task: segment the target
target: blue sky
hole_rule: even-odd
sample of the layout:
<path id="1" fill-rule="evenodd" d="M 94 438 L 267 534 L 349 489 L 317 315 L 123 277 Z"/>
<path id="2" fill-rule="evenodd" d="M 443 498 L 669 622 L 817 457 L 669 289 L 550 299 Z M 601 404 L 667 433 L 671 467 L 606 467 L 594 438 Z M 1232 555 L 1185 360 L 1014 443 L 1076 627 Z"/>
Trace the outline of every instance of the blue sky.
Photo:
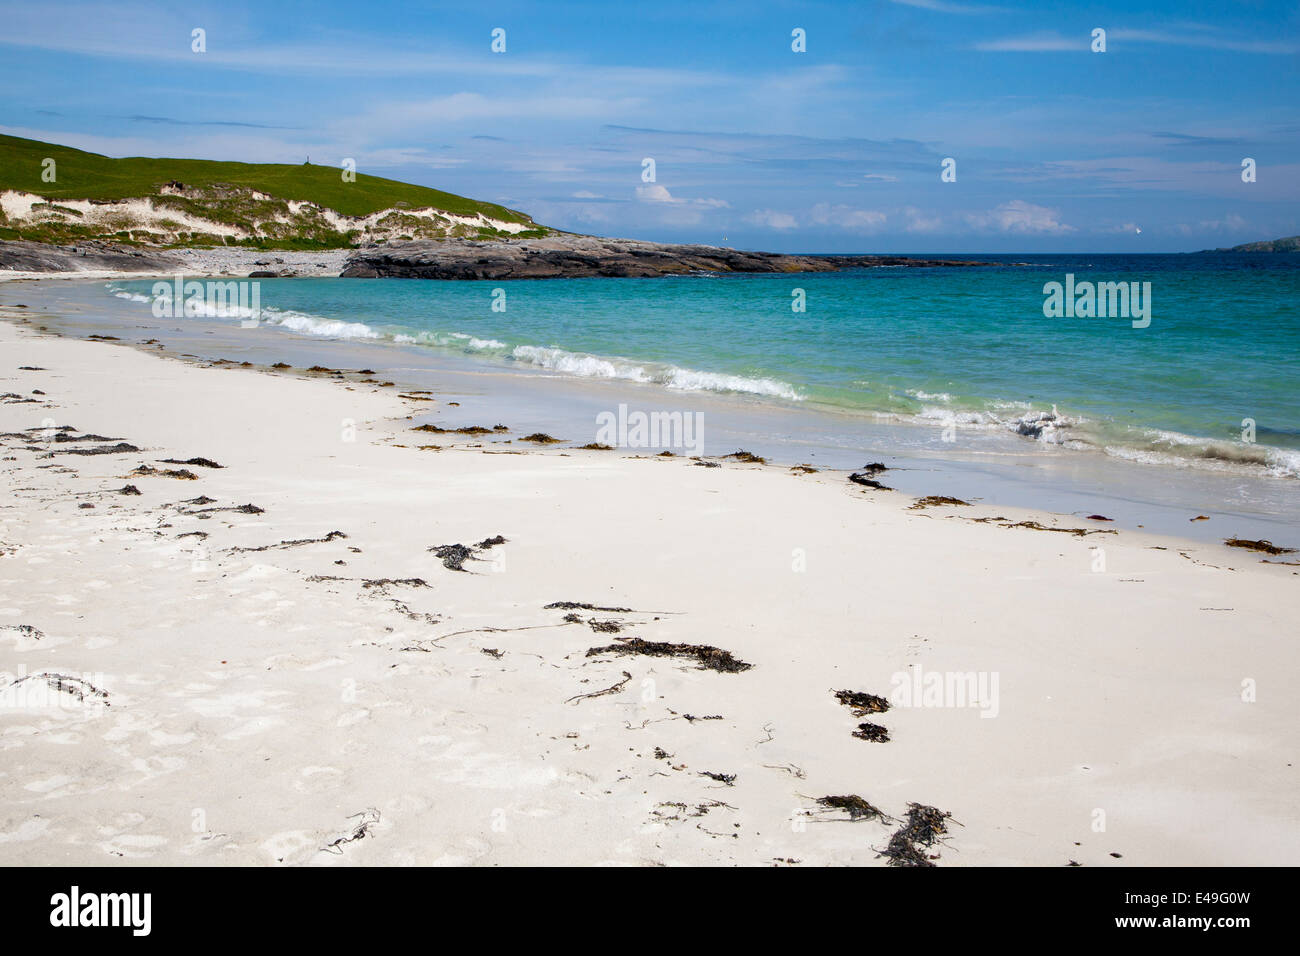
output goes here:
<path id="1" fill-rule="evenodd" d="M 0 91 L 0 130 L 113 155 L 178 156 L 260 162 L 356 163 L 359 170 L 504 203 L 552 226 L 582 232 L 788 251 L 1190 251 L 1300 233 L 1300 4 L 1264 2 L 1077 3 L 941 0 L 864 0 L 857 2 L 430 3 L 340 2 L 101 3 L 0 1 L 0 50 L 6 79 Z M 1257 182 L 1241 182 L 1244 157 L 1257 160 Z M 1094 28 L 1106 29 L 1106 53 L 1090 51 Z M 190 50 L 194 28 L 206 30 L 207 53 Z M 956 182 L 941 182 L 941 161 L 956 159 Z M 491 52 L 492 29 L 505 29 L 506 52 Z M 795 28 L 806 31 L 806 53 L 790 49 Z M 641 179 L 646 157 L 655 159 L 655 182 Z"/>

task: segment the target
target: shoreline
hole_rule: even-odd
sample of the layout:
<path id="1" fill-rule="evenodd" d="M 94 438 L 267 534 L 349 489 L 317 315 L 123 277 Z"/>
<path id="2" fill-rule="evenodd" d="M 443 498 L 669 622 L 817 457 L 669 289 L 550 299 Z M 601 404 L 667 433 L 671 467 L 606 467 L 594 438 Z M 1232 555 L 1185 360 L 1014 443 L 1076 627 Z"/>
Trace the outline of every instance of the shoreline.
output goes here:
<path id="1" fill-rule="evenodd" d="M 910 507 L 913 496 L 864 489 L 833 470 L 799 476 L 782 467 L 540 448 L 437 435 L 443 451 L 421 451 L 410 428 L 446 395 L 404 397 L 351 373 L 337 381 L 160 359 L 129 343 L 79 341 L 2 322 L 5 391 L 25 397 L 2 404 L 3 464 L 15 496 L 2 512 L 0 669 L 10 676 L 75 675 L 106 696 L 16 698 L 13 679 L 1 689 L 0 730 L 11 770 L 0 782 L 12 862 L 322 865 L 450 863 L 877 865 L 910 802 L 953 814 L 936 865 L 1226 865 L 1291 863 L 1300 845 L 1294 809 L 1296 728 L 1285 690 L 1300 674 L 1287 623 L 1295 617 L 1295 570 L 1237 550 L 1120 529 L 1049 533 L 1078 519 L 992 505 Z M 835 699 L 836 690 L 885 696 L 926 675 L 985 675 L 983 701 L 900 702 L 865 721 L 887 730 L 887 743 L 853 737 L 863 718 Z M 626 638 L 724 651 L 753 668 L 733 673 L 703 669 L 687 649 L 668 657 L 613 651 Z M 856 794 L 891 818 L 857 820 L 818 799 Z M 455 544 L 470 550 L 458 572 L 434 549 Z M 139 451 L 85 455 L 72 452 L 121 442 Z M 1260 682 L 1259 699 L 1244 700 L 1243 681 Z"/>
<path id="2" fill-rule="evenodd" d="M 848 470 L 879 460 L 891 465 L 890 486 L 917 497 L 934 494 L 1076 515 L 1104 514 L 1119 526 L 1205 542 L 1237 537 L 1293 545 L 1300 541 L 1300 506 L 1287 483 L 1294 479 L 1229 468 L 1185 467 L 1128 460 L 1096 450 L 1059 447 L 984 426 L 959 426 L 960 444 L 941 443 L 941 429 L 932 422 L 908 423 L 889 416 L 855 414 L 822 407 L 765 401 L 761 396 L 669 389 L 650 383 L 571 376 L 531 367 L 506 368 L 413 345 L 301 335 L 268 324 L 252 330 L 232 328 L 230 323 L 189 317 L 181 324 L 136 313 L 89 280 L 81 287 L 37 282 L 23 300 L 59 314 L 50 322 L 72 335 L 113 334 L 156 351 L 199 362 L 249 361 L 262 367 L 285 361 L 297 367 L 372 367 L 402 388 L 434 388 L 478 397 L 488 417 L 515 423 L 522 413 L 532 428 L 587 442 L 597 440 L 595 420 L 627 403 L 634 409 L 670 408 L 707 417 L 708 454 L 721 455 L 742 449 L 784 464 Z M 457 420 L 454 425 L 483 424 Z"/>

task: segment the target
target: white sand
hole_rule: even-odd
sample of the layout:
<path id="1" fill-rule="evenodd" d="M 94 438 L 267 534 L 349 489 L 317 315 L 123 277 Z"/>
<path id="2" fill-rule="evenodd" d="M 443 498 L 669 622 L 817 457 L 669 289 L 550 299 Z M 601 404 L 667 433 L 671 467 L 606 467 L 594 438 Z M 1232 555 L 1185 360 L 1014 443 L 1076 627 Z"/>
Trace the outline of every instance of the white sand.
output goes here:
<path id="1" fill-rule="evenodd" d="M 842 472 L 797 476 L 778 468 L 727 462 L 720 469 L 612 452 L 521 450 L 520 443 L 417 451 L 448 436 L 412 434 L 405 416 L 428 408 L 371 386 L 183 364 L 124 347 L 44 336 L 0 322 L 0 390 L 40 402 L 0 401 L 0 433 L 62 424 L 138 445 L 140 453 L 41 456 L 91 444 L 3 438 L 0 576 L 0 863 L 479 864 L 875 864 L 895 827 L 818 809 L 816 797 L 856 793 L 895 817 L 912 801 L 949 810 L 957 821 L 937 865 L 1291 864 L 1298 858 L 1296 566 L 1260 563 L 1260 555 L 1125 532 L 1082 537 L 967 520 L 992 515 L 1070 527 L 1100 523 L 982 507 L 908 510 L 909 497 L 851 486 Z M 901 707 L 865 718 L 889 729 L 889 743 L 860 741 L 835 689 L 891 694 L 891 675 L 911 669 L 997 674 L 997 717 L 973 707 Z M 654 641 L 716 645 L 755 665 L 745 673 L 713 673 L 676 659 L 584 654 L 628 634 Z M 638 613 L 579 613 L 633 624 L 622 635 L 598 633 L 542 606 L 564 600 L 634 608 Z M 509 540 L 454 573 L 426 549 L 500 534 Z M 126 476 L 137 464 L 199 455 L 226 468 L 190 467 L 199 480 Z M 109 696 L 84 700 L 20 676 L 47 672 L 79 677 Z M 266 509 L 253 515 L 174 504 L 200 495 Z M 260 551 L 235 551 L 339 530 L 347 539 Z M 375 578 L 423 578 L 429 585 L 363 586 Z M 1258 702 L 1242 701 L 1245 679 L 1258 681 Z M 623 681 L 621 691 L 570 702 Z M 702 773 L 736 774 L 730 787 Z"/>

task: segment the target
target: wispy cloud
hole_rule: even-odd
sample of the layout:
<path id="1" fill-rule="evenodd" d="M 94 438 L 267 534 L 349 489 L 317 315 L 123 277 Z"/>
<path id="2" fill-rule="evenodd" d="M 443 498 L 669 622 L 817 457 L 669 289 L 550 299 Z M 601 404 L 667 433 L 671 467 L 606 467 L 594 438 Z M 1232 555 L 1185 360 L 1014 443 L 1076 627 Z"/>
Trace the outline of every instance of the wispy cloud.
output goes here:
<path id="1" fill-rule="evenodd" d="M 974 15 L 1006 12 L 1006 8 L 994 6 L 948 2 L 948 0 L 890 0 L 893 4 L 947 13 L 962 15 Z"/>
<path id="2" fill-rule="evenodd" d="M 986 212 L 966 214 L 965 219 L 973 228 L 1016 234 L 1053 234 L 1058 235 L 1076 231 L 1074 227 L 1059 221 L 1059 211 L 1020 200 L 1012 200 Z"/>

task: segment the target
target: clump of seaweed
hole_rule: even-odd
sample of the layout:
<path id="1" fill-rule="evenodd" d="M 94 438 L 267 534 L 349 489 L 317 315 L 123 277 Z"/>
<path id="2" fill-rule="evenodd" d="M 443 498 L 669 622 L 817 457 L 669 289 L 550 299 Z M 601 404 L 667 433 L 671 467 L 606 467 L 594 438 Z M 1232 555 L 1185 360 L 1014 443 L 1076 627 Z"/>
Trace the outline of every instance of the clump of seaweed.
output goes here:
<path id="1" fill-rule="evenodd" d="M 1227 546 L 1245 549 L 1275 555 L 1294 553 L 1297 549 L 1273 545 L 1269 540 L 1251 540 L 1235 538 L 1229 538 L 1224 541 Z"/>
<path id="2" fill-rule="evenodd" d="M 597 442 L 592 442 L 582 446 L 579 446 L 581 450 L 596 450 L 605 451 L 614 450 L 614 446 Z"/>
<path id="3" fill-rule="evenodd" d="M 114 454 L 139 453 L 141 449 L 127 442 L 121 442 L 110 446 L 97 446 L 89 448 L 62 449 L 50 454 L 58 454 L 86 456 L 92 456 Z"/>
<path id="4" fill-rule="evenodd" d="M 728 673 L 738 673 L 751 669 L 754 665 L 735 658 L 730 652 L 708 645 L 693 645 L 662 642 L 650 642 L 639 638 L 619 638 L 617 643 L 601 647 L 589 648 L 586 657 L 607 653 L 677 658 L 694 660 L 699 668 Z"/>
<path id="5" fill-rule="evenodd" d="M 140 490 L 135 486 L 131 484 L 127 484 L 122 488 L 118 490 L 119 494 L 130 496 L 137 496 L 141 495 Z"/>
<path id="6" fill-rule="evenodd" d="M 444 567 L 454 571 L 464 571 L 463 562 L 473 557 L 474 550 L 462 544 L 457 543 L 432 547 L 426 550 L 433 552 L 442 562 Z"/>
<path id="7" fill-rule="evenodd" d="M 519 440 L 539 444 L 553 444 L 560 443 L 564 440 L 556 438 L 545 433 L 537 432 L 524 437 Z"/>
<path id="8" fill-rule="evenodd" d="M 164 459 L 158 460 L 162 463 L 171 464 L 188 465 L 216 469 L 220 469 L 224 467 L 220 464 L 210 459 L 203 457 L 194 457 L 186 460 L 170 459 Z"/>
<path id="9" fill-rule="evenodd" d="M 198 476 L 187 469 L 173 469 L 160 470 L 146 464 L 141 464 L 130 472 L 129 476 L 150 477 L 165 477 L 184 480 L 197 480 Z"/>
<path id="10" fill-rule="evenodd" d="M 1017 528 L 1021 527 L 1033 530 L 1066 533 L 1079 537 L 1083 537 L 1092 534 L 1117 534 L 1117 532 L 1111 529 L 1058 528 L 1045 526 L 1035 521 L 1030 520 L 1018 522 L 1002 524 L 1001 527 L 1008 528 Z"/>
<path id="11" fill-rule="evenodd" d="M 460 543 L 436 546 L 426 549 L 442 561 L 443 565 L 450 570 L 469 573 L 462 565 L 467 560 L 480 560 L 475 556 L 479 552 L 507 542 L 505 536 L 497 535 L 485 539 L 474 546 L 466 546 Z"/>
<path id="12" fill-rule="evenodd" d="M 412 431 L 444 434 L 460 434 L 473 436 L 486 435 L 500 430 L 505 426 L 498 426 L 494 429 L 490 429 L 483 426 L 474 425 L 451 429 L 442 427 L 435 424 L 425 424 L 411 428 Z"/>
<path id="13" fill-rule="evenodd" d="M 888 711 L 891 705 L 887 700 L 879 696 L 867 693 L 847 690 L 840 690 L 835 692 L 836 699 L 843 705 L 850 707 L 854 716 L 863 717 L 873 713 L 883 713 Z"/>
<path id="14" fill-rule="evenodd" d="M 875 472 L 870 473 L 864 472 L 856 472 L 849 475 L 848 480 L 853 483 L 878 490 L 894 490 L 874 478 L 869 476 Z"/>
<path id="15" fill-rule="evenodd" d="M 729 787 L 734 786 L 734 782 L 737 778 L 737 774 L 728 774 L 719 772 L 707 771 L 699 771 L 697 775 L 702 775 L 714 780 L 720 782 Z"/>
<path id="16" fill-rule="evenodd" d="M 871 742 L 876 742 L 885 743 L 890 741 L 888 729 L 883 726 L 868 722 L 863 722 L 858 725 L 858 729 L 853 732 L 854 737 Z"/>
<path id="17" fill-rule="evenodd" d="M 581 615 L 572 612 L 565 615 L 563 619 L 564 623 L 579 624 L 586 624 L 596 633 L 619 633 L 625 625 L 621 622 L 613 620 L 601 620 L 596 618 L 584 619 Z"/>
<path id="18" fill-rule="evenodd" d="M 877 854 L 886 858 L 890 866 L 908 866 L 931 867 L 935 864 L 921 848 L 929 848 L 949 834 L 947 823 L 953 815 L 930 806 L 909 802 L 907 816 L 902 826 L 893 834 L 887 847 Z"/>
<path id="19" fill-rule="evenodd" d="M 632 609 L 623 607 L 608 607 L 598 606 L 588 603 L 565 601 L 558 601 L 547 605 L 542 609 L 581 610 L 597 611 L 615 613 L 633 613 Z"/>
<path id="20" fill-rule="evenodd" d="M 756 455 L 742 449 L 720 457 L 734 459 L 740 462 L 748 463 L 763 464 L 767 464 L 767 459 L 763 457 Z"/>
<path id="21" fill-rule="evenodd" d="M 910 506 L 909 510 L 922 510 L 929 507 L 949 505 L 956 506 L 970 506 L 969 502 L 953 497 L 938 495 L 933 495 L 920 498 L 914 504 Z"/>
<path id="22" fill-rule="evenodd" d="M 802 474 L 818 473 L 819 469 L 808 464 L 796 464 L 790 468 L 790 470 Z"/>
<path id="23" fill-rule="evenodd" d="M 888 815 L 861 797 L 855 794 L 847 795 L 829 795 L 818 798 L 816 802 L 824 808 L 834 810 L 842 810 L 848 813 L 850 821 L 878 819 L 887 821 L 891 819 Z"/>

